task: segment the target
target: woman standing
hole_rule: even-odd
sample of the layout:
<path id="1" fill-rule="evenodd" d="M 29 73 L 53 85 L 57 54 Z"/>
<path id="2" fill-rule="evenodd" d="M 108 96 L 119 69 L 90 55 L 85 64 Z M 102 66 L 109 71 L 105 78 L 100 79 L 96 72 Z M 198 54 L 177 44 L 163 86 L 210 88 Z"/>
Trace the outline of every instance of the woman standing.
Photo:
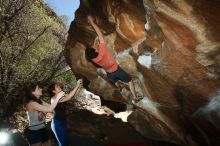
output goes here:
<path id="1" fill-rule="evenodd" d="M 66 111 L 65 113 L 66 107 L 65 102 L 70 100 L 71 98 L 75 96 L 79 93 L 82 86 L 82 79 L 78 79 L 76 87 L 68 94 L 66 94 L 62 91 L 63 89 L 63 85 L 60 83 L 55 83 L 51 84 L 49 88 L 49 92 L 53 94 L 53 96 L 51 99 L 51 104 L 52 104 L 56 101 L 59 94 L 64 94 L 64 95 L 58 104 L 54 111 L 54 115 L 51 124 L 51 128 L 54 133 L 59 144 L 59 146 L 68 146 L 68 142 L 67 127 L 67 120 Z"/>
<path id="2" fill-rule="evenodd" d="M 56 106 L 58 102 L 62 97 L 63 96 L 61 92 L 59 95 L 58 93 L 56 98 L 52 104 L 49 104 L 44 101 L 40 99 L 42 95 L 42 89 L 36 84 L 34 84 L 32 85 L 26 89 L 26 103 L 25 101 L 27 115 L 28 117 L 29 124 L 28 128 L 25 129 L 24 133 L 28 141 L 29 145 L 34 146 L 50 146 L 48 132 L 47 134 L 45 122 L 45 117 L 44 113 L 48 112 L 52 112 Z"/>

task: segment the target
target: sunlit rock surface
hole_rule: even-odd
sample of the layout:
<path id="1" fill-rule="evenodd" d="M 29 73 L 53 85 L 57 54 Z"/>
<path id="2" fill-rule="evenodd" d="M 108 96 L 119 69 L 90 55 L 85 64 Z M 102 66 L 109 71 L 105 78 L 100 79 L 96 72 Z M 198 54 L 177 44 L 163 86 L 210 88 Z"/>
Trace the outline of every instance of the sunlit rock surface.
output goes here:
<path id="1" fill-rule="evenodd" d="M 109 50 L 114 54 L 120 66 L 130 74 L 133 78 L 138 94 L 145 97 L 141 102 L 135 105 L 136 110 L 129 116 L 128 120 L 143 136 L 158 140 L 167 141 L 182 145 L 218 145 L 220 134 L 219 124 L 220 118 L 219 112 L 220 100 L 219 101 L 220 76 L 220 0 L 214 0 L 141 0 L 81 0 L 80 8 L 77 10 L 75 18 L 70 27 L 66 50 L 67 60 L 77 77 L 82 77 L 88 80 L 88 87 L 94 93 L 99 95 L 108 100 L 125 102 L 131 97 L 130 93 L 126 85 L 121 94 L 115 87 L 106 77 L 106 73 L 101 70 L 96 68 L 92 63 L 87 61 L 84 53 L 86 45 L 91 45 L 97 36 L 87 22 L 86 17 L 89 13 L 93 15 L 97 24 L 99 25 L 105 35 Z"/>

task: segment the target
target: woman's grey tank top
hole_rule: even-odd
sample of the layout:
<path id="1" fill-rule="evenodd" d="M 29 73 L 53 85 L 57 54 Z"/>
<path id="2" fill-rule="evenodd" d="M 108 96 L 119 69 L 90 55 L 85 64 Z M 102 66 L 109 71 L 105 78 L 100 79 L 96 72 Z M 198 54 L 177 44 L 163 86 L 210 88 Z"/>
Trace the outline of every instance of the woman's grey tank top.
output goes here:
<path id="1" fill-rule="evenodd" d="M 27 110 L 27 114 L 29 122 L 29 129 L 32 130 L 37 130 L 45 127 L 45 116 L 43 112 L 36 111 L 32 112 L 28 112 Z"/>

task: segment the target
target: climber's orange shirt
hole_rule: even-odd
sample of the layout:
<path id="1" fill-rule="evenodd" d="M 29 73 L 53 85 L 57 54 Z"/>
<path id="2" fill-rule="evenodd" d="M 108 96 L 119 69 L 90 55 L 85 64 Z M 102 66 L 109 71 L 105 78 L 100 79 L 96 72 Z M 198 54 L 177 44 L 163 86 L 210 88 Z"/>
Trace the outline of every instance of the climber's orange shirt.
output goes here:
<path id="1" fill-rule="evenodd" d="M 100 43 L 97 49 L 98 49 L 98 56 L 96 58 L 92 59 L 92 61 L 102 67 L 109 73 L 111 73 L 117 70 L 118 68 L 118 64 L 117 64 L 115 59 L 111 52 L 108 50 L 105 43 Z"/>

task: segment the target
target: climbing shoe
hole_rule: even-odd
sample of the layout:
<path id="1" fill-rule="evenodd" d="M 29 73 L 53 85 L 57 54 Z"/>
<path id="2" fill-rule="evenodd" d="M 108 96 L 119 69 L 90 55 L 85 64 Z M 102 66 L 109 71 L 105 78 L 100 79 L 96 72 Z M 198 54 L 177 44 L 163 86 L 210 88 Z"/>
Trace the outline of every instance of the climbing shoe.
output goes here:
<path id="1" fill-rule="evenodd" d="M 134 102 L 137 103 L 143 99 L 145 97 L 139 97 L 138 99 L 134 99 Z"/>

